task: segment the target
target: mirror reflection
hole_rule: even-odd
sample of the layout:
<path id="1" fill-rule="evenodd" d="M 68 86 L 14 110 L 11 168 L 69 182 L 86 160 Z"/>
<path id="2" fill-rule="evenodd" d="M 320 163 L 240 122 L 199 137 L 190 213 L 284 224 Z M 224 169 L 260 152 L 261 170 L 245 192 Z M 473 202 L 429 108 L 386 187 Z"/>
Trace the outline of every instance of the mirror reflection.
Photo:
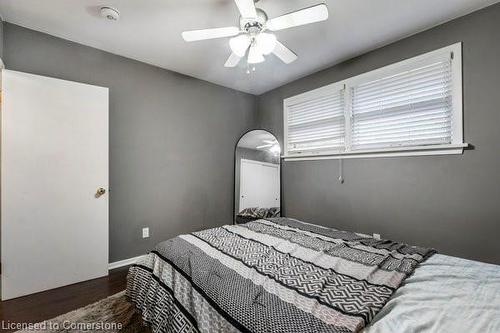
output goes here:
<path id="1" fill-rule="evenodd" d="M 280 208 L 280 159 L 281 147 L 274 135 L 264 130 L 254 130 L 243 135 L 236 146 L 235 157 L 235 223 L 239 224 L 248 222 L 262 218 L 279 217 L 281 213 Z"/>

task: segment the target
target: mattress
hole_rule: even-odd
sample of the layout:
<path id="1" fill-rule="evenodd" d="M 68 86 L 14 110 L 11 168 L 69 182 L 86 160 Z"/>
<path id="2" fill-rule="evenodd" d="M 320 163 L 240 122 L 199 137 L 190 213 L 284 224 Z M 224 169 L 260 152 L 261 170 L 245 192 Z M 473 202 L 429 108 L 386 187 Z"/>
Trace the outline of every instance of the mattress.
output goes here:
<path id="1" fill-rule="evenodd" d="M 495 333 L 500 332 L 500 266 L 473 261 L 444 255 L 436 254 L 421 264 L 415 271 L 395 293 L 382 310 L 377 314 L 372 322 L 363 332 L 368 333 L 435 332 L 444 333 Z"/>

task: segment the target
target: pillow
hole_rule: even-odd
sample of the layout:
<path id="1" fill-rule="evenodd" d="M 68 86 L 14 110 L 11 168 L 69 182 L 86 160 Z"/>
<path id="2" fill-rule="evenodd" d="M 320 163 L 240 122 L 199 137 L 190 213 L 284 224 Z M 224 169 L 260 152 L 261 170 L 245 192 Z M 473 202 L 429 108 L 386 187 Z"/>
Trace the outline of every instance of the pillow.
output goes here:
<path id="1" fill-rule="evenodd" d="M 246 208 L 241 211 L 238 215 L 239 216 L 245 217 L 260 218 L 264 218 L 279 217 L 280 213 L 280 211 L 279 207 L 263 208 L 256 207 L 252 207 L 250 208 Z"/>

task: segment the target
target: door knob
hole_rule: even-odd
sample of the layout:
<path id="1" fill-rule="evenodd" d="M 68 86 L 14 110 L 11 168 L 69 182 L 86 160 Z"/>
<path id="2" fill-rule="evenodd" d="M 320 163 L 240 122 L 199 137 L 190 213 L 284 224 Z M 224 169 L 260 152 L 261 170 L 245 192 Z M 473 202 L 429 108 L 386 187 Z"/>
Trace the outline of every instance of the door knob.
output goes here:
<path id="1" fill-rule="evenodd" d="M 100 187 L 101 188 L 98 188 L 96 192 L 95 197 L 98 198 L 106 193 L 106 190 L 104 188 Z"/>

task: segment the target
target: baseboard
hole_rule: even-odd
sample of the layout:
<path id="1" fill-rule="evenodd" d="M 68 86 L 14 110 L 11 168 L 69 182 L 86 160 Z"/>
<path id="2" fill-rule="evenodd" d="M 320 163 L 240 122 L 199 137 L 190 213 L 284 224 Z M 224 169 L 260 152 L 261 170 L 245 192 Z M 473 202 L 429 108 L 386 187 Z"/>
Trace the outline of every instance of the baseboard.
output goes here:
<path id="1" fill-rule="evenodd" d="M 133 264 L 143 257 L 144 257 L 144 255 L 140 255 L 142 256 L 139 256 L 122 260 L 110 263 L 109 264 L 108 268 L 109 270 L 121 267 L 127 266 Z"/>

